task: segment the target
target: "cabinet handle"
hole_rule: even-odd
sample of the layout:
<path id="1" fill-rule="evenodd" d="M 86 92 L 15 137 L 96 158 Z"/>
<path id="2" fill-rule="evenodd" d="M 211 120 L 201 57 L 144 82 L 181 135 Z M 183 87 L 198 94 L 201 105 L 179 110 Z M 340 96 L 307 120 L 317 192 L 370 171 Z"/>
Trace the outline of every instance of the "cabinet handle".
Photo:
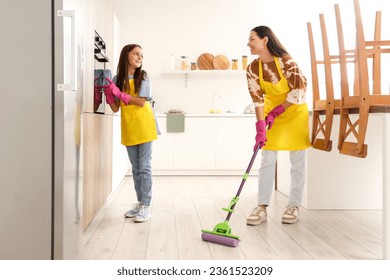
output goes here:
<path id="1" fill-rule="evenodd" d="M 57 86 L 57 90 L 60 91 L 67 91 L 65 90 L 75 91 L 77 90 L 76 81 L 76 41 L 75 20 L 75 11 L 73 10 L 57 10 L 57 16 L 60 17 L 69 17 L 71 20 L 71 43 L 70 41 L 71 47 L 71 80 L 70 84 L 58 84 Z"/>

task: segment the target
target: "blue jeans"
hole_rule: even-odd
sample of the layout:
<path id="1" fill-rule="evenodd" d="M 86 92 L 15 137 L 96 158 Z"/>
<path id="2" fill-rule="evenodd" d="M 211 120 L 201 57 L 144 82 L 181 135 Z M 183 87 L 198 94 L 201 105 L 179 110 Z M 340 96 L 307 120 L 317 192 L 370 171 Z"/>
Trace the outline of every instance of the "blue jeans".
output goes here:
<path id="1" fill-rule="evenodd" d="M 131 146 L 126 146 L 127 151 L 132 167 L 133 180 L 138 202 L 143 205 L 148 206 L 150 205 L 152 196 L 152 171 L 151 164 L 152 146 L 152 142 L 147 142 L 142 144 Z"/>

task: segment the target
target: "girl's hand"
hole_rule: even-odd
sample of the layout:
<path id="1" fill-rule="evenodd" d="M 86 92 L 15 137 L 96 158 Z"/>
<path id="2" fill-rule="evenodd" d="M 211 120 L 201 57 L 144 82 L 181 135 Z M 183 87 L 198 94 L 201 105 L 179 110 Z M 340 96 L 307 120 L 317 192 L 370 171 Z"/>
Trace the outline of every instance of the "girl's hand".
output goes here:
<path id="1" fill-rule="evenodd" d="M 131 97 L 129 94 L 121 92 L 120 90 L 115 84 L 112 80 L 107 77 L 106 76 L 106 80 L 110 83 L 107 85 L 103 86 L 106 96 L 108 95 L 112 95 L 123 101 L 126 104 L 128 104 L 131 98 Z"/>

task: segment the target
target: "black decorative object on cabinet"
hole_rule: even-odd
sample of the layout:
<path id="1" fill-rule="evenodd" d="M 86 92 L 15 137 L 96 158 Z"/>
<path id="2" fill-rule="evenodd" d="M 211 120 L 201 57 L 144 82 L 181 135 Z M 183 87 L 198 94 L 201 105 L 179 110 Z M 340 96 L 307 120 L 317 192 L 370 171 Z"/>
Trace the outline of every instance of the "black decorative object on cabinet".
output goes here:
<path id="1" fill-rule="evenodd" d="M 109 62 L 109 60 L 106 54 L 106 44 L 97 32 L 95 30 L 94 45 L 95 45 L 94 50 L 94 56 L 97 61 L 102 62 Z"/>

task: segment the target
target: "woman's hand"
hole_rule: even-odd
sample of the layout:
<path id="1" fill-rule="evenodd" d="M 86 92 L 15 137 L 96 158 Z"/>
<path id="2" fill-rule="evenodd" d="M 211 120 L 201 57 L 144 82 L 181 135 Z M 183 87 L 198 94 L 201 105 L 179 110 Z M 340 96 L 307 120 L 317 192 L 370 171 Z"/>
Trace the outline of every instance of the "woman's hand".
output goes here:
<path id="1" fill-rule="evenodd" d="M 268 129 L 271 129 L 272 125 L 273 126 L 275 118 L 280 115 L 284 112 L 285 112 L 285 109 L 283 105 L 278 105 L 280 106 L 277 106 L 269 112 L 265 119 L 266 126 L 268 126 Z"/>
<path id="2" fill-rule="evenodd" d="M 265 142 L 267 141 L 266 136 L 266 124 L 265 120 L 260 120 L 256 122 L 256 138 L 255 136 L 256 143 L 254 147 L 254 152 L 259 145 L 259 149 L 260 149 L 265 146 Z"/>

